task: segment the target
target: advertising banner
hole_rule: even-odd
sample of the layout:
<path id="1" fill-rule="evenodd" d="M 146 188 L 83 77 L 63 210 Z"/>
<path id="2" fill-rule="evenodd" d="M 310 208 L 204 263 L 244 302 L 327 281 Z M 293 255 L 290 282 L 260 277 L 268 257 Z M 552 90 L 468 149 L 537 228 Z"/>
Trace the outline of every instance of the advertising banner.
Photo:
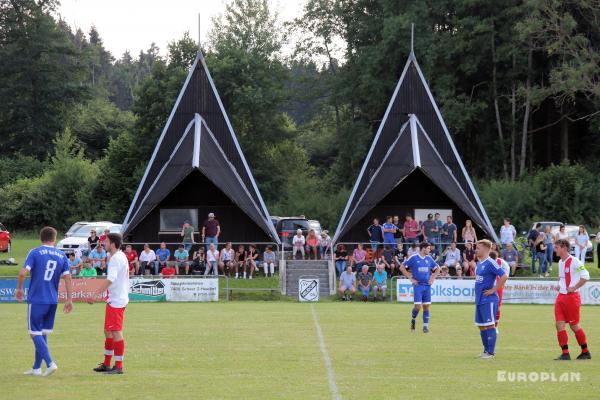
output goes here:
<path id="1" fill-rule="evenodd" d="M 129 300 L 132 302 L 153 302 L 166 301 L 166 296 L 165 285 L 161 279 L 152 279 L 137 278 L 133 279 L 130 279 Z"/>
<path id="2" fill-rule="evenodd" d="M 102 282 L 104 282 L 104 279 L 83 278 L 81 279 L 72 279 L 72 293 L 74 302 L 86 302 L 99 287 Z M 64 280 L 61 279 L 59 286 L 59 302 L 64 302 L 67 297 Z M 104 297 L 102 294 L 96 296 L 96 301 L 102 301 Z"/>
<path id="3" fill-rule="evenodd" d="M 17 279 L 4 279 L 0 281 L 0 302 L 16 302 L 15 295 L 16 288 L 17 284 Z M 26 298 L 28 289 L 29 282 L 27 279 L 24 283 L 24 295 Z"/>
<path id="4" fill-rule="evenodd" d="M 219 288 L 218 287 L 218 278 L 208 278 L 206 279 L 167 279 L 161 280 L 165 283 L 166 291 L 166 301 L 173 301 L 214 302 L 218 301 Z"/>

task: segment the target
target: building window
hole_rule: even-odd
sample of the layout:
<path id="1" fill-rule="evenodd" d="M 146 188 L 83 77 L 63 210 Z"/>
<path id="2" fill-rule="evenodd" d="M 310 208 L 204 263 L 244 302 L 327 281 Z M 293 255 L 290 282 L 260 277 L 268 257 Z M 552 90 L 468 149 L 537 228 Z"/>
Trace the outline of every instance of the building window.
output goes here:
<path id="1" fill-rule="evenodd" d="M 175 231 L 180 231 L 184 222 L 189 221 L 192 226 L 194 226 L 197 231 L 198 227 L 198 209 L 160 209 L 160 231 L 164 232 Z"/>

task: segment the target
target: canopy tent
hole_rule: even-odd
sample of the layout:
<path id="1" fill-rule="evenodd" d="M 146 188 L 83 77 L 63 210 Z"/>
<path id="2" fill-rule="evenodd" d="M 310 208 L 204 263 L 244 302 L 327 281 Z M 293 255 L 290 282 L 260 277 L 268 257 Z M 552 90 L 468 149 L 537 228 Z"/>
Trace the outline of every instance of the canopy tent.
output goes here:
<path id="1" fill-rule="evenodd" d="M 235 241 L 271 241 L 279 243 L 279 238 L 271 222 L 270 217 L 235 135 L 206 65 L 203 55 L 199 52 L 159 139 L 125 218 L 123 232 L 135 241 L 158 241 L 161 228 L 161 209 L 190 209 L 205 217 L 208 212 L 215 212 L 223 228 L 222 240 Z M 231 223 L 225 227 L 224 219 Z"/>
<path id="2" fill-rule="evenodd" d="M 475 226 L 480 232 L 497 241 L 497 237 L 449 133 L 413 52 L 411 52 L 353 189 L 335 233 L 334 242 L 363 241 L 371 219 L 375 217 L 381 218 L 386 215 L 403 215 L 408 212 L 414 213 L 415 209 L 451 209 L 456 224 L 460 226 L 467 219 L 471 219 Z"/>

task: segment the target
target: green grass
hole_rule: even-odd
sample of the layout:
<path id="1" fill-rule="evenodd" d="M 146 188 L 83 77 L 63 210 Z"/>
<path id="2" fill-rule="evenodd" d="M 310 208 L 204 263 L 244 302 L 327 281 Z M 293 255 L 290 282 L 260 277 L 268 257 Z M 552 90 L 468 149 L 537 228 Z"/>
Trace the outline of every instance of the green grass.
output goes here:
<path id="1" fill-rule="evenodd" d="M 48 379 L 22 376 L 22 372 L 31 366 L 33 347 L 26 331 L 26 304 L 5 304 L 0 307 L 0 319 L 3 323 L 3 366 L 0 370 L 0 386 L 6 399 L 80 399 L 89 398 L 156 399 L 189 398 L 252 399 L 331 399 L 326 369 L 311 311 L 314 307 L 332 363 L 335 382 L 343 399 L 385 399 L 414 398 L 473 399 L 478 398 L 513 399 L 597 398 L 600 388 L 597 376 L 597 361 L 552 362 L 559 352 L 553 328 L 553 310 L 552 306 L 504 305 L 496 359 L 487 361 L 473 358 L 481 351 L 479 333 L 472 323 L 473 306 L 433 304 L 431 314 L 431 334 L 408 332 L 410 305 L 376 303 L 320 303 L 312 305 L 287 302 L 231 302 L 211 304 L 178 303 L 130 304 L 126 314 L 126 339 L 125 376 L 101 376 L 90 371 L 102 358 L 103 339 L 102 335 L 103 305 L 77 304 L 72 315 L 58 314 L 54 333 L 49 340 L 51 350 L 60 370 Z M 573 383 L 497 383 L 497 370 L 532 372 L 580 372 L 581 381 Z M 582 317 L 592 352 L 596 349 L 600 332 L 600 307 L 583 307 Z M 577 346 L 571 334 L 571 347 L 577 355 Z"/>

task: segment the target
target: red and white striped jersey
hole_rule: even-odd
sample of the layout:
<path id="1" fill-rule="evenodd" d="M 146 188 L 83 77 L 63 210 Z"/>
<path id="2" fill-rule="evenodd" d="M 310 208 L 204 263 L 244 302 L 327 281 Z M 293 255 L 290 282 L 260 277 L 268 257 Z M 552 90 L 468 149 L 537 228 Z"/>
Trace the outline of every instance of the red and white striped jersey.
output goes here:
<path id="1" fill-rule="evenodd" d="M 559 260 L 559 284 L 560 288 L 559 293 L 564 294 L 568 294 L 567 288 L 575 286 L 581 278 L 589 281 L 590 276 L 583 263 L 578 259 L 570 255 L 566 260 Z"/>

